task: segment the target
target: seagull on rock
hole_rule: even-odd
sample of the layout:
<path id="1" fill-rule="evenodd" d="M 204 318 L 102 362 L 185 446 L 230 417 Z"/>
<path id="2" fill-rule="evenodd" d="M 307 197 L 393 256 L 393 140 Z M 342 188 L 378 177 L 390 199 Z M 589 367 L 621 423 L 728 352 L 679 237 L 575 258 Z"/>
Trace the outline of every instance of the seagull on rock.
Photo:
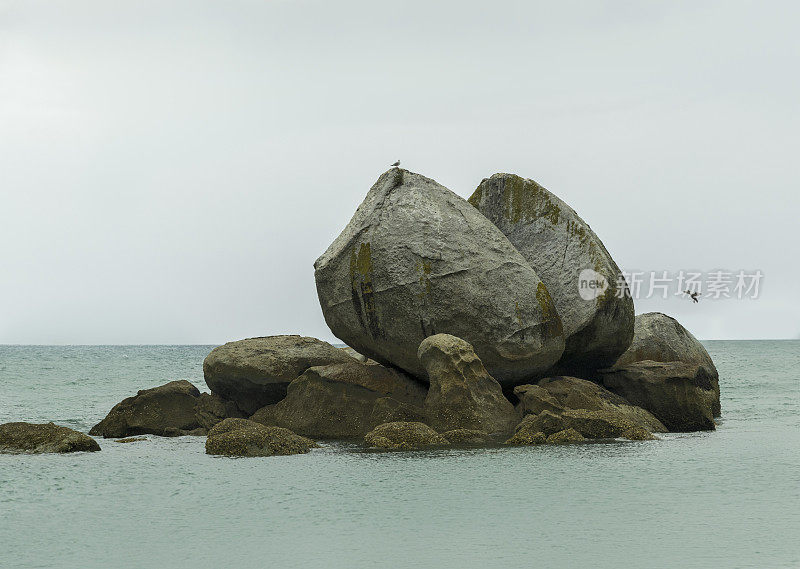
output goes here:
<path id="1" fill-rule="evenodd" d="M 400 160 L 397 161 L 390 166 L 394 167 L 399 167 L 400 163 Z"/>

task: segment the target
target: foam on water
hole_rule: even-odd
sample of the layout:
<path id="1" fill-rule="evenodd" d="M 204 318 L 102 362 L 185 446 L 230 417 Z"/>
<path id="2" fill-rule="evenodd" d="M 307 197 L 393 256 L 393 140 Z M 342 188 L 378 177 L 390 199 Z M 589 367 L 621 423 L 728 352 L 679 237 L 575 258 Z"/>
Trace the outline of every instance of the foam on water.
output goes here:
<path id="1" fill-rule="evenodd" d="M 716 433 L 670 434 L 659 441 L 587 445 L 395 453 L 362 452 L 355 445 L 328 445 L 307 455 L 250 459 L 211 458 L 203 453 L 203 437 L 157 438 L 126 444 L 101 439 L 102 452 L 76 455 L 0 456 L 0 568 L 92 568 L 341 567 L 591 567 L 595 568 L 734 567 L 783 568 L 800 566 L 800 342 L 796 341 L 708 342 L 706 346 L 720 369 L 724 416 Z M 0 346 L 0 423 L 15 420 L 55 422 L 86 431 L 123 397 L 173 379 L 188 379 L 204 390 L 201 363 L 211 346 L 37 347 Z"/>

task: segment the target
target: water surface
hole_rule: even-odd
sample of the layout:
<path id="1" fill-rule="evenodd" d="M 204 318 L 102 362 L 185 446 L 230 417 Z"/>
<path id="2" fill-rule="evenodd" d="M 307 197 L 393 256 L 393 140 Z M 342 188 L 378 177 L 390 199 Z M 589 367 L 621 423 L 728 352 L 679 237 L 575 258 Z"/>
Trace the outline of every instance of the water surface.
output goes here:
<path id="1" fill-rule="evenodd" d="M 458 568 L 515 567 L 668 568 L 787 568 L 800 566 L 800 341 L 706 342 L 721 374 L 723 416 L 717 432 L 665 435 L 661 441 L 567 446 L 394 453 L 361 452 L 358 447 L 332 445 L 299 456 L 238 459 L 205 456 L 203 438 L 185 437 L 121 444 L 101 439 L 102 452 L 70 455 L 0 455 L 0 568 L 150 568 L 437 567 Z M 212 346 L 82 346 L 70 347 L 0 346 L 0 421 L 52 421 L 87 432 L 116 402 L 140 390 L 175 379 L 188 379 L 204 390 L 201 362 Z"/>

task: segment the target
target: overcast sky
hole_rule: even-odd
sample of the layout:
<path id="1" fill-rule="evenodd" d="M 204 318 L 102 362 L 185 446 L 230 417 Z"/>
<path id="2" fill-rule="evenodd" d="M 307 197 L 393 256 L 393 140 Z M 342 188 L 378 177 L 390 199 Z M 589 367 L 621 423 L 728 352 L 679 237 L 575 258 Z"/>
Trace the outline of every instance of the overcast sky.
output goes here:
<path id="1" fill-rule="evenodd" d="M 533 178 L 569 203 L 595 230 L 624 271 L 762 270 L 760 299 L 689 302 L 686 298 L 638 300 L 637 312 L 659 310 L 675 316 L 701 339 L 796 338 L 800 333 L 800 196 L 800 75 L 798 71 L 800 5 L 795 2 L 640 2 L 225 1 L 0 1 L 0 343 L 218 343 L 257 335 L 299 333 L 331 340 L 317 301 L 312 264 L 346 224 L 374 180 L 396 159 L 467 198 L 483 178 L 500 171 Z"/>

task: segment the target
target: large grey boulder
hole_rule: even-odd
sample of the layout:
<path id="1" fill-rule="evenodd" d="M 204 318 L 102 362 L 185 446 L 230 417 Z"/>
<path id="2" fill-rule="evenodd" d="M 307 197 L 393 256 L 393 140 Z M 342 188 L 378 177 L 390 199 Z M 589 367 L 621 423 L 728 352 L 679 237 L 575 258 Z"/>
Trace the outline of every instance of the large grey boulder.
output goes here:
<path id="1" fill-rule="evenodd" d="M 263 424 L 284 427 L 305 436 L 326 439 L 344 439 L 362 437 L 380 423 L 395 421 L 419 421 L 423 419 L 422 405 L 426 394 L 425 386 L 397 370 L 376 364 L 364 364 L 348 356 L 348 362 L 310 368 L 289 385 L 286 398 L 276 404 L 264 407 L 251 416 L 252 420 Z"/>
<path id="2" fill-rule="evenodd" d="M 704 366 L 679 362 L 657 362 L 645 360 L 600 371 L 604 386 L 624 398 L 632 404 L 646 409 L 662 422 L 670 431 L 686 432 L 704 430 L 714 430 L 713 409 L 718 394 L 714 390 L 715 382 Z"/>
<path id="3" fill-rule="evenodd" d="M 646 360 L 658 362 L 671 362 L 675 361 L 703 367 L 711 383 L 715 396 L 712 409 L 714 416 L 719 416 L 721 412 L 718 372 L 710 356 L 702 344 L 685 328 L 676 320 L 662 313 L 652 312 L 636 316 L 634 330 L 634 338 L 629 348 L 618 359 L 615 366 L 623 367 L 629 364 Z"/>
<path id="4" fill-rule="evenodd" d="M 650 412 L 629 402 L 618 395 L 593 382 L 569 376 L 559 376 L 542 379 L 536 386 L 525 385 L 514 388 L 514 394 L 520 399 L 516 409 L 522 414 L 537 414 L 546 409 L 553 412 L 562 413 L 567 410 L 601 411 L 622 421 L 628 421 L 651 432 L 666 432 L 667 428 Z M 549 398 L 542 396 L 543 391 Z M 553 403 L 562 408 L 554 407 Z"/>
<path id="5" fill-rule="evenodd" d="M 595 233 L 567 204 L 534 181 L 511 174 L 496 174 L 481 183 L 468 201 L 502 231 L 544 282 L 560 315 L 565 335 L 565 348 L 559 363 L 551 372 L 579 375 L 609 366 L 626 350 L 633 336 L 634 311 L 633 302 L 619 268 Z M 622 291 L 617 283 L 625 287 Z"/>
<path id="6" fill-rule="evenodd" d="M 488 373 L 470 344 L 459 338 L 446 334 L 438 334 L 422 340 L 418 352 L 419 360 L 426 370 L 430 383 L 430 387 L 424 403 L 424 409 L 430 425 L 438 431 L 449 431 L 455 429 L 465 429 L 490 433 L 503 433 L 511 431 L 519 419 L 514 407 L 504 396 L 500 385 Z"/>
<path id="7" fill-rule="evenodd" d="M 470 343 L 490 374 L 503 385 L 512 385 L 552 367 L 563 351 L 563 332 L 560 318 L 545 285 L 522 256 L 493 224 L 457 195 L 429 178 L 396 167 L 380 176 L 344 230 L 315 263 L 315 277 L 319 299 L 326 322 L 335 335 L 361 353 L 382 363 L 391 363 L 423 379 L 428 375 L 416 356 L 421 340 L 438 333 L 449 333 Z"/>
<path id="8" fill-rule="evenodd" d="M 44 424 L 35 424 L 23 422 L 13 422 L 0 425 L 0 453 L 25 453 L 29 454 L 50 453 L 67 453 L 85 451 L 101 451 L 100 447 L 96 440 L 85 434 L 66 427 L 56 425 L 52 422 Z"/>
<path id="9" fill-rule="evenodd" d="M 349 361 L 354 359 L 344 351 L 318 339 L 293 335 L 278 335 L 230 342 L 211 351 L 203 363 L 205 380 L 210 390 L 224 399 L 234 401 L 243 412 L 251 414 L 263 406 L 278 402 L 285 397 L 287 386 L 307 369 L 311 367 Z"/>

